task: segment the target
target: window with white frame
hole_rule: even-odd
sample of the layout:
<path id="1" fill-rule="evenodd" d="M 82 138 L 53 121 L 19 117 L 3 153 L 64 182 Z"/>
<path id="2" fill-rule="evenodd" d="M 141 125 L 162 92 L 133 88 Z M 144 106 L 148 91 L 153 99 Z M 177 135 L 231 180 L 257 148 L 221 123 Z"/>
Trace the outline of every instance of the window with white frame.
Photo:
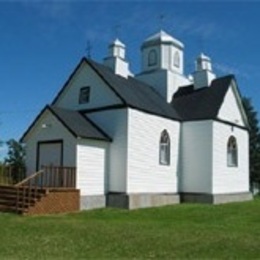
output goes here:
<path id="1" fill-rule="evenodd" d="M 231 136 L 228 141 L 227 146 L 227 166 L 230 167 L 237 167 L 238 165 L 238 151 L 236 138 L 233 136 Z"/>
<path id="2" fill-rule="evenodd" d="M 148 55 L 148 66 L 153 66 L 157 64 L 157 52 L 155 50 L 151 50 Z"/>
<path id="3" fill-rule="evenodd" d="M 159 161 L 161 165 L 170 165 L 170 138 L 168 132 L 166 130 L 162 130 L 164 131 L 161 134 L 160 141 L 160 145 L 159 150 L 160 148 L 159 155 Z"/>

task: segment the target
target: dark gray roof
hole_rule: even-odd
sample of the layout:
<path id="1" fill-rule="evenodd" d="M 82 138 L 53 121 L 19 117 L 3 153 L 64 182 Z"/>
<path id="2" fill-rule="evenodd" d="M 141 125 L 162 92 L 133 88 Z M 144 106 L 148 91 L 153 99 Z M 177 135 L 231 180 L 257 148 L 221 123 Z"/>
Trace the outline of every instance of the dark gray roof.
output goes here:
<path id="1" fill-rule="evenodd" d="M 88 118 L 84 115 L 77 111 L 74 111 L 61 108 L 53 106 L 46 106 L 36 118 L 24 134 L 21 140 L 21 142 L 33 127 L 41 116 L 46 110 L 49 110 L 67 129 L 74 137 L 78 137 L 91 139 L 108 141 L 112 141 L 112 140 L 101 128 L 96 125 Z"/>
<path id="2" fill-rule="evenodd" d="M 155 89 L 148 85 L 130 76 L 127 79 L 121 76 L 115 74 L 107 67 L 91 60 L 86 60 L 87 62 L 107 83 L 117 94 L 126 105 L 131 107 L 155 114 L 167 117 L 168 118 L 180 120 L 180 117 L 173 107 L 171 107 L 159 93 Z"/>
<path id="3" fill-rule="evenodd" d="M 77 111 L 70 110 L 57 107 L 53 106 L 49 106 L 50 111 L 60 120 L 75 137 L 79 137 L 93 139 L 109 141 L 111 141 L 111 139 L 101 128 L 96 125 L 88 118 L 84 115 Z"/>
<path id="4" fill-rule="evenodd" d="M 224 77 L 218 78 L 212 81 L 211 86 L 195 90 L 194 85 L 190 85 L 185 87 L 180 87 L 174 96 L 171 103 L 173 107 L 181 117 L 183 121 L 197 120 L 208 119 L 215 119 L 223 102 L 225 96 L 230 85 L 232 80 L 234 80 L 234 75 L 229 75 Z"/>
<path id="5" fill-rule="evenodd" d="M 114 74 L 108 67 L 89 59 L 83 58 L 65 84 L 52 103 L 54 105 L 79 67 L 80 67 L 82 63 L 87 63 L 95 71 L 122 102 L 122 106 L 135 108 L 142 111 L 168 118 L 181 121 L 185 121 L 209 119 L 216 119 L 219 110 L 223 102 L 224 98 L 232 80 L 234 80 L 234 76 L 230 75 L 213 80 L 211 86 L 195 90 L 193 85 L 180 87 L 173 97 L 171 104 L 168 104 L 162 96 L 152 87 L 130 76 L 127 79 L 121 76 Z"/>
<path id="6" fill-rule="evenodd" d="M 83 58 L 80 64 L 84 62 L 88 63 L 107 84 L 113 92 L 117 95 L 124 105 L 130 107 L 135 108 L 142 111 L 172 119 L 178 120 L 182 119 L 180 117 L 173 107 L 165 101 L 165 100 L 155 89 L 148 85 L 130 76 L 127 79 L 121 76 L 114 74 L 109 68 L 105 66 L 95 62 L 89 59 Z M 58 95 L 54 100 L 52 104 L 54 104 L 59 97 L 63 91 L 67 84 L 67 82 Z M 69 77 L 72 78 L 73 74 Z"/>

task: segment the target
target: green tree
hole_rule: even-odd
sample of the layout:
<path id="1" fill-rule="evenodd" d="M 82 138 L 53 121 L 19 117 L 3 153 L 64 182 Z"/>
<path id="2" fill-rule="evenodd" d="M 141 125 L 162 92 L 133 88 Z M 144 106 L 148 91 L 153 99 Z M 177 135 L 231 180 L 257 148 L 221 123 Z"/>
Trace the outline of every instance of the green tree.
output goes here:
<path id="1" fill-rule="evenodd" d="M 17 141 L 13 139 L 10 139 L 10 140 L 6 142 L 8 149 L 7 157 L 5 159 L 5 164 L 6 164 L 12 167 L 12 176 L 14 180 L 14 181 L 18 181 L 24 178 L 25 174 L 25 168 L 26 170 L 25 163 L 25 152 L 24 145 L 20 142 Z"/>
<path id="2" fill-rule="evenodd" d="M 249 151 L 250 149 L 249 159 L 250 157 L 250 181 L 251 185 L 256 182 L 260 184 L 260 135 L 259 122 L 257 116 L 257 112 L 254 108 L 252 104 L 252 102 L 250 98 L 244 97 L 243 99 L 243 103 L 247 116 L 249 123 L 250 128 L 249 132 L 250 146 Z"/>
<path id="3" fill-rule="evenodd" d="M 3 143 L 0 139 L 0 148 L 3 144 Z M 2 160 L 0 158 L 0 167 L 2 164 Z"/>

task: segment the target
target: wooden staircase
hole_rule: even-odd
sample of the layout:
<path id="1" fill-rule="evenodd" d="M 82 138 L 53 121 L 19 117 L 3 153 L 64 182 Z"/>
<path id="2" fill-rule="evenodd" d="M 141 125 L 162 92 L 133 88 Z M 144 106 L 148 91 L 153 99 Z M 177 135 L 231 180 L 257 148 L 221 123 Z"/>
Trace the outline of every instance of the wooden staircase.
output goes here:
<path id="1" fill-rule="evenodd" d="M 24 187 L 8 186 L 0 185 L 0 211 L 3 212 L 7 212 L 20 214 L 24 214 L 28 213 L 30 208 L 34 207 L 36 203 L 41 201 L 41 198 L 47 195 L 49 190 L 45 189 L 36 188 L 34 189 L 30 189 L 30 187 Z M 30 195 L 34 192 L 35 196 Z"/>
<path id="2" fill-rule="evenodd" d="M 76 172 L 74 167 L 44 167 L 42 170 L 31 175 L 15 185 L 0 185 L 0 212 L 9 212 L 23 215 L 46 214 L 75 211 L 79 210 L 79 191 L 75 189 L 75 176 Z"/>

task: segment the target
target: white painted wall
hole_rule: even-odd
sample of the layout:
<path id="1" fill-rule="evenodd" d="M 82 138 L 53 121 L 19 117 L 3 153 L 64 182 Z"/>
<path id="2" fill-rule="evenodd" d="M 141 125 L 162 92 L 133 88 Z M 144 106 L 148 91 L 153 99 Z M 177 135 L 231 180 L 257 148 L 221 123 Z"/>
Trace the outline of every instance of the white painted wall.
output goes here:
<path id="1" fill-rule="evenodd" d="M 60 139 L 64 140 L 63 145 L 63 165 L 72 167 L 76 166 L 75 162 L 76 144 L 76 140 L 71 134 L 49 111 L 45 111 L 41 118 L 38 121 L 29 134 L 25 139 L 26 147 L 26 158 L 27 174 L 31 174 L 36 171 L 37 149 L 37 141 L 48 141 Z M 45 128 L 41 128 L 43 124 L 45 124 L 50 127 Z"/>
<path id="2" fill-rule="evenodd" d="M 157 71 L 148 72 L 136 75 L 136 79 L 137 79 L 153 87 L 163 98 L 167 99 L 167 71 L 165 70 L 155 70 Z"/>
<path id="3" fill-rule="evenodd" d="M 242 118 L 241 113 L 239 109 L 238 103 L 235 96 L 232 86 L 230 86 L 224 99 L 224 101 L 220 109 L 218 114 L 218 118 L 223 120 L 231 122 L 237 124 L 241 126 L 245 126 Z"/>
<path id="4" fill-rule="evenodd" d="M 248 132 L 245 130 L 227 125 L 222 123 L 214 122 L 213 126 L 213 144 L 214 148 L 213 153 L 213 193 L 215 194 L 226 193 L 245 192 L 249 191 L 249 161 Z M 227 144 L 228 140 L 231 135 L 235 137 L 237 141 L 238 149 L 238 167 L 227 167 Z"/>
<path id="5" fill-rule="evenodd" d="M 152 46 L 150 47 L 144 48 L 142 51 L 142 72 L 146 72 L 151 71 L 157 69 L 159 69 L 161 66 L 161 47 L 159 46 Z M 148 64 L 150 50 L 151 51 L 154 50 L 156 52 L 157 62 L 153 65 L 152 66 Z"/>
<path id="6" fill-rule="evenodd" d="M 108 143 L 106 142 L 91 140 L 82 139 L 78 140 L 77 149 L 77 180 L 76 178 L 77 183 L 76 187 L 80 190 L 81 195 L 101 195 L 105 194 L 105 182 L 107 174 L 108 167 L 107 163 L 108 163 L 107 159 L 108 155 Z"/>
<path id="7" fill-rule="evenodd" d="M 127 193 L 177 193 L 178 169 L 178 159 L 180 132 L 180 123 L 167 119 L 152 115 L 147 114 L 133 109 L 128 109 L 128 141 L 127 164 Z M 170 136 L 171 146 L 171 161 L 170 165 L 159 165 L 159 145 L 161 134 L 164 129 L 167 130 Z"/>
<path id="8" fill-rule="evenodd" d="M 194 83 L 194 89 L 199 89 L 205 87 L 209 87 L 214 79 L 216 78 L 216 76 L 212 71 L 208 70 L 201 70 L 199 71 L 195 71 L 193 75 Z"/>
<path id="9" fill-rule="evenodd" d="M 175 72 L 179 74 L 183 74 L 184 63 L 183 60 L 183 49 L 169 44 L 159 44 L 148 46 L 142 49 L 142 72 L 146 72 L 156 70 L 154 69 L 159 69 L 170 70 Z M 155 50 L 157 54 L 157 63 L 153 65 L 154 66 L 149 65 L 149 54 L 151 50 Z M 179 55 L 179 65 L 177 68 L 174 64 L 174 56 L 177 51 Z"/>
<path id="10" fill-rule="evenodd" d="M 211 193 L 212 189 L 212 134 L 213 121 L 209 120 L 207 121 L 189 122 L 185 122 L 182 124 L 181 147 L 181 169 L 180 192 Z"/>
<path id="11" fill-rule="evenodd" d="M 157 70 L 152 72 L 140 74 L 136 76 L 137 79 L 146 83 L 152 86 L 157 92 L 161 94 L 161 96 L 167 100 L 167 102 L 171 102 L 173 94 L 177 91 L 180 86 L 183 86 L 191 84 L 191 83 L 184 75 L 173 72 L 169 70 Z"/>
<path id="12" fill-rule="evenodd" d="M 172 100 L 172 98 L 175 93 L 180 87 L 189 85 L 190 84 L 191 84 L 190 80 L 182 74 L 175 73 L 170 71 L 168 71 L 167 74 L 167 102 L 169 102 L 169 104 Z"/>
<path id="13" fill-rule="evenodd" d="M 109 57 L 105 59 L 104 60 L 104 65 L 110 68 L 113 72 L 114 73 L 121 76 L 125 78 L 128 78 L 128 76 L 132 75 L 130 71 L 129 70 L 129 64 L 126 60 L 119 57 Z"/>
<path id="14" fill-rule="evenodd" d="M 162 45 L 161 49 L 162 61 L 161 60 L 162 64 L 161 65 L 163 69 L 166 69 L 171 70 L 179 74 L 183 74 L 184 63 L 183 60 L 183 50 L 174 46 L 170 45 Z M 179 65 L 177 68 L 174 64 L 174 56 L 177 51 L 179 55 Z"/>
<path id="15" fill-rule="evenodd" d="M 76 110 L 81 109 L 88 109 L 106 106 L 118 104 L 122 104 L 120 100 L 114 93 L 104 82 L 88 64 L 83 63 L 73 77 L 69 83 L 66 89 L 55 104 L 60 107 Z M 79 104 L 79 96 L 80 88 L 85 86 L 90 86 L 90 99 L 89 103 Z"/>
<path id="16" fill-rule="evenodd" d="M 110 143 L 109 154 L 109 170 L 108 187 L 109 191 L 114 192 L 126 192 L 126 180 L 127 158 L 127 109 L 117 109 L 113 110 L 103 111 L 92 113 L 88 113 L 88 117 L 92 120 L 104 130 L 114 141 Z"/>

